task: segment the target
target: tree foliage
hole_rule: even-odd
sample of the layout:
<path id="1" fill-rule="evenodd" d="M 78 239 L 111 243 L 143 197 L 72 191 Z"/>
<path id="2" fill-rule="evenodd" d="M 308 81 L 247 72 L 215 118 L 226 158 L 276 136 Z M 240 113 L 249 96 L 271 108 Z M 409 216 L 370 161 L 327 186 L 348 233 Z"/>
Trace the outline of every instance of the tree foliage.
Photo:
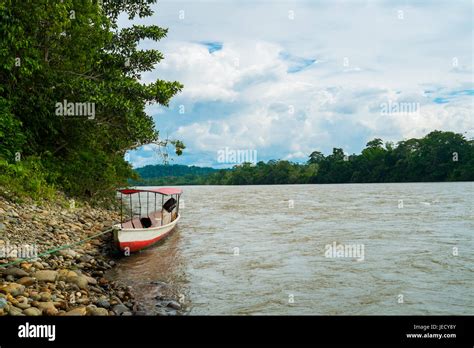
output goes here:
<path id="1" fill-rule="evenodd" d="M 151 71 L 164 57 L 158 50 L 140 50 L 139 42 L 146 39 L 157 41 L 165 37 L 168 30 L 155 25 L 137 25 L 127 28 L 119 28 L 117 22 L 120 13 L 127 13 L 130 19 L 152 15 L 151 0 L 100 1 L 67 0 L 61 1 L 39 0 L 32 1 L 0 0 L 0 130 L 0 158 L 12 162 L 14 152 L 21 152 L 23 159 L 34 155 L 48 171 L 57 171 L 57 185 L 72 195 L 81 196 L 95 196 L 110 192 L 109 188 L 125 183 L 127 178 L 134 176 L 131 168 L 123 159 L 125 152 L 145 144 L 161 142 L 152 118 L 145 113 L 145 106 L 153 102 L 167 106 L 170 99 L 183 88 L 180 83 L 160 80 L 145 84 L 139 80 L 142 72 Z M 57 103 L 93 103 L 95 110 L 93 117 L 57 115 Z M 181 154 L 184 144 L 175 140 L 177 153 Z"/>
<path id="2" fill-rule="evenodd" d="M 365 149 L 358 155 L 346 156 L 341 148 L 334 148 L 332 154 L 325 156 L 319 151 L 312 151 L 306 164 L 298 164 L 283 160 L 279 161 L 259 162 L 255 165 L 248 163 L 236 166 L 229 170 L 221 170 L 216 173 L 211 173 L 181 177 L 163 176 L 158 180 L 154 180 L 148 174 L 146 182 L 159 185 L 170 184 L 252 185 L 269 184 L 347 183 L 419 182 L 446 181 L 474 181 L 474 141 L 465 139 L 463 135 L 450 132 L 434 131 L 420 139 L 410 139 L 398 142 L 396 146 L 391 143 L 384 144 L 382 140 L 377 138 L 368 142 Z"/>

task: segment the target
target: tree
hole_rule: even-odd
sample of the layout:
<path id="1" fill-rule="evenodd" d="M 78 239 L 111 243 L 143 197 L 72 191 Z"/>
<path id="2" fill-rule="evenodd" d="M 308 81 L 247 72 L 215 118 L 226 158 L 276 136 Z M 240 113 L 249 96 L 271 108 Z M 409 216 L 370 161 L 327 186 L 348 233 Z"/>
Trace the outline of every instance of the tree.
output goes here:
<path id="1" fill-rule="evenodd" d="M 167 106 L 170 99 L 184 87 L 180 83 L 160 80 L 146 84 L 139 80 L 141 72 L 152 70 L 164 57 L 158 50 L 138 50 L 139 41 L 147 39 L 157 41 L 165 37 L 168 30 L 155 25 L 135 25 L 129 28 L 119 29 L 117 23 L 119 14 L 125 12 L 130 18 L 151 16 L 151 0 L 102 1 L 65 0 L 61 1 L 38 0 L 33 2 L 27 1 L 0 0 L 0 30 L 2 34 L 0 41 L 0 115 L 10 129 L 18 129 L 18 136 L 0 127 L 1 148 L 0 155 L 10 159 L 12 151 L 20 150 L 24 156 L 38 155 L 50 170 L 58 171 L 58 183 L 72 195 L 84 195 L 87 191 L 92 196 L 103 193 L 103 188 L 125 184 L 128 177 L 133 176 L 132 168 L 122 159 L 125 151 L 150 143 L 163 144 L 155 127 L 152 117 L 145 113 L 145 104 L 156 103 Z M 70 117 L 58 112 L 58 104 L 64 103 L 94 105 L 94 117 Z M 99 165 L 93 176 L 94 184 L 90 183 L 90 175 L 76 176 L 77 170 L 86 171 L 92 161 Z M 178 141 L 173 141 L 177 154 L 181 153 L 185 145 Z"/>

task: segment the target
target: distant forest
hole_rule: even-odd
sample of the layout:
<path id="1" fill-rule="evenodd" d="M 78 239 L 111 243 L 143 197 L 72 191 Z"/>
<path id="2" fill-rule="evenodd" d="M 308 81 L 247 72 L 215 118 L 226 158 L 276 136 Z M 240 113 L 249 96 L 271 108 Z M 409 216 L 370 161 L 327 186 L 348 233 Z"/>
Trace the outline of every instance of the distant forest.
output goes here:
<path id="1" fill-rule="evenodd" d="M 284 160 L 271 160 L 266 163 L 261 161 L 255 164 L 245 163 L 237 165 L 230 169 L 219 170 L 212 168 L 191 167 L 180 165 L 164 165 L 148 166 L 136 169 L 137 173 L 141 176 L 141 180 L 130 182 L 135 185 L 251 185 L 274 184 L 343 183 L 421 182 L 446 181 L 474 181 L 474 141 L 466 139 L 463 135 L 450 132 L 434 131 L 420 139 L 413 138 L 393 144 L 377 138 L 368 142 L 360 154 L 345 155 L 342 148 L 333 148 L 332 154 L 326 156 L 318 150 L 309 154 L 307 163 L 299 164 Z"/>

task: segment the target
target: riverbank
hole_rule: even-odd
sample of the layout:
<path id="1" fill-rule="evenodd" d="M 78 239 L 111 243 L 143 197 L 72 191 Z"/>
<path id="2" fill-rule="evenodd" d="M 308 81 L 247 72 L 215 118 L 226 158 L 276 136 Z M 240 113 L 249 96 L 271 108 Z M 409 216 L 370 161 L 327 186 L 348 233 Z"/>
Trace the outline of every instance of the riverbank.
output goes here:
<path id="1" fill-rule="evenodd" d="M 15 203 L 0 196 L 0 315 L 27 315 L 31 316 L 48 315 L 96 315 L 103 316 L 126 315 L 146 315 L 151 314 L 136 300 L 131 288 L 122 283 L 108 280 L 106 273 L 116 265 L 118 255 L 113 245 L 113 235 L 110 229 L 113 224 L 120 221 L 120 215 L 112 209 L 94 208 L 81 202 L 80 207 L 65 200 L 40 204 L 30 201 Z M 161 311 L 160 315 L 176 314 L 180 304 L 170 298 L 163 298 L 157 305 L 170 311 Z M 72 247 L 55 251 L 54 250 L 68 245 Z M 20 258 L 27 258 L 36 257 L 20 262 Z M 49 254 L 35 257 L 49 251 L 53 251 Z"/>

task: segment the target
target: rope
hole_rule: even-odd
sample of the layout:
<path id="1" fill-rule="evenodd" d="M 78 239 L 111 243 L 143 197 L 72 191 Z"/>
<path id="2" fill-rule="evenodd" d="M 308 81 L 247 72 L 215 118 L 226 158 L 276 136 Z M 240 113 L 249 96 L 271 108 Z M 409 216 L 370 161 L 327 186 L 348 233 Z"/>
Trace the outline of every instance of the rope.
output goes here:
<path id="1" fill-rule="evenodd" d="M 114 228 L 115 227 L 113 227 L 106 230 L 80 241 L 74 243 L 51 249 L 48 250 L 34 257 L 20 259 L 6 264 L 0 264 L 0 268 L 4 268 L 8 266 L 14 265 L 19 263 L 33 259 L 36 259 L 46 255 L 52 254 L 58 251 L 71 248 L 72 247 L 83 243 L 87 241 L 95 238 L 101 235 L 111 232 Z"/>

